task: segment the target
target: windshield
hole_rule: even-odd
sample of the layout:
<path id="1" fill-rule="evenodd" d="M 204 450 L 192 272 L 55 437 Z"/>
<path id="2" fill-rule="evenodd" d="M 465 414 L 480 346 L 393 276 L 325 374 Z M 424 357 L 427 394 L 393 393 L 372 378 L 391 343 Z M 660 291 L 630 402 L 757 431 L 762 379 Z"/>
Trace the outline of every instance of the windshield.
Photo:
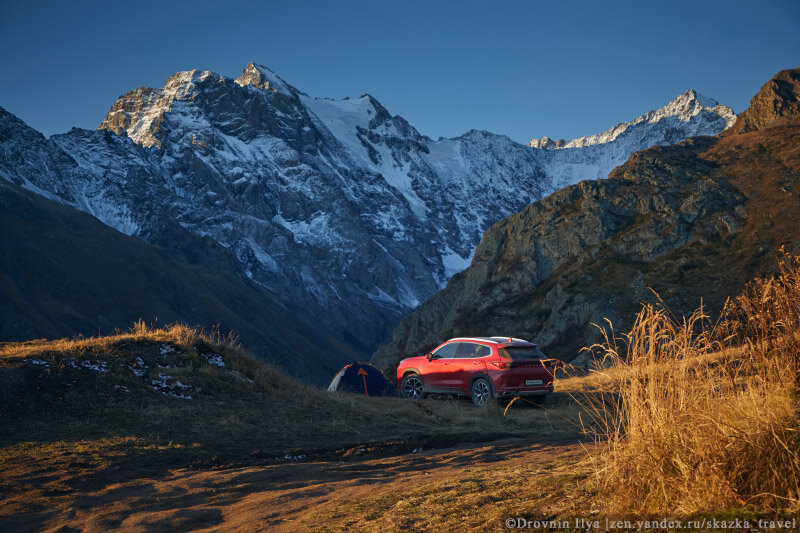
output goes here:
<path id="1" fill-rule="evenodd" d="M 532 346 L 514 347 L 514 346 L 499 348 L 500 355 L 505 358 L 515 360 L 524 360 L 545 358 L 546 356 L 539 350 L 538 346 Z"/>

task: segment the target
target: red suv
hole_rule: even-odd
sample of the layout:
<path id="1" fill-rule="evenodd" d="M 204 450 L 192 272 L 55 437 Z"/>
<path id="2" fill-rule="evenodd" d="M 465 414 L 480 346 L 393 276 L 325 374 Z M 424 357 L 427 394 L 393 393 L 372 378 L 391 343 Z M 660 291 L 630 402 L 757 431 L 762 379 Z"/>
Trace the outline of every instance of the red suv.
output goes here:
<path id="1" fill-rule="evenodd" d="M 553 369 L 550 362 L 535 344 L 520 339 L 499 337 L 482 338 L 454 338 L 442 344 L 427 355 L 408 358 L 400 362 L 397 372 L 401 395 L 407 398 L 422 398 L 429 393 L 441 393 L 469 395 L 476 406 L 484 406 L 491 397 L 536 396 L 542 401 L 553 391 Z"/>

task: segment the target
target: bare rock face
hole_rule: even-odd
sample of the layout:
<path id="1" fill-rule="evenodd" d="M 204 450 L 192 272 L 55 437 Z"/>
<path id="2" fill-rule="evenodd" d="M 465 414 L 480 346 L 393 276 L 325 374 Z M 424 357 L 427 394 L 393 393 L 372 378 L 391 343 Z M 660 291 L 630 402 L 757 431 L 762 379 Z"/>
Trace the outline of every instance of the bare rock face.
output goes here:
<path id="1" fill-rule="evenodd" d="M 108 130 L 123 136 L 133 124 L 139 121 L 152 105 L 158 106 L 161 104 L 158 92 L 153 88 L 141 87 L 127 93 L 114 103 L 98 129 Z M 158 130 L 158 126 L 163 120 L 163 115 L 158 115 L 153 118 L 153 128 L 148 130 L 145 134 L 140 134 L 141 144 L 148 147 L 154 145 L 160 146 L 160 141 L 152 135 Z"/>
<path id="2" fill-rule="evenodd" d="M 693 138 L 673 146 L 652 148 L 635 154 L 605 180 L 587 181 L 565 188 L 498 222 L 485 233 L 469 268 L 453 277 L 447 287 L 401 321 L 390 343 L 377 350 L 372 362 L 389 374 L 402 357 L 421 354 L 452 336 L 515 336 L 539 342 L 550 356 L 575 361 L 583 348 L 601 340 L 596 325 L 610 321 L 618 332 L 630 327 L 641 302 L 656 302 L 655 290 L 676 315 L 689 313 L 702 303 L 712 314 L 750 279 L 775 269 L 780 245 L 797 254 L 800 248 L 800 159 L 796 148 L 800 143 L 800 118 L 795 101 L 782 100 L 783 118 L 772 126 L 751 134 Z M 778 81 L 797 74 L 780 73 Z M 773 80 L 764 87 L 781 86 Z"/>
<path id="3" fill-rule="evenodd" d="M 566 145 L 566 141 L 564 139 L 560 139 L 555 141 L 546 136 L 540 139 L 532 139 L 528 144 L 529 147 L 540 149 L 555 149 L 562 148 Z"/>
<path id="4" fill-rule="evenodd" d="M 749 108 L 741 114 L 734 126 L 729 130 L 729 134 L 737 134 L 766 129 L 784 120 L 792 119 L 800 114 L 800 69 L 783 70 L 765 84 L 757 94 L 752 98 Z"/>

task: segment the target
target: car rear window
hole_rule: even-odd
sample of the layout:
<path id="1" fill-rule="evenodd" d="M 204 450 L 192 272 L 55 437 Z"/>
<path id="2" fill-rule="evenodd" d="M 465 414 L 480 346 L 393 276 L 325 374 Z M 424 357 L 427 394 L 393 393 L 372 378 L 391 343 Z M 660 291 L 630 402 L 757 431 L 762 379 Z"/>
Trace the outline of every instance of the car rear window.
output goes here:
<path id="1" fill-rule="evenodd" d="M 500 355 L 505 358 L 515 360 L 524 360 L 544 358 L 546 357 L 537 346 L 519 347 L 512 346 L 508 347 L 499 348 Z"/>
<path id="2" fill-rule="evenodd" d="M 478 358 L 490 355 L 491 353 L 491 347 L 475 343 L 462 342 L 458 351 L 456 357 L 461 358 Z"/>

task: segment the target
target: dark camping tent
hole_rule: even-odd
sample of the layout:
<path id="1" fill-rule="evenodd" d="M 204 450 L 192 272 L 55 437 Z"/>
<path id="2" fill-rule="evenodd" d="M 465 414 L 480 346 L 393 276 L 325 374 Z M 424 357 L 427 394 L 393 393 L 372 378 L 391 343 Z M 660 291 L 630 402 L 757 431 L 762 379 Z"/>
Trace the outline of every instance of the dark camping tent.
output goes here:
<path id="1" fill-rule="evenodd" d="M 353 363 L 342 368 L 333 378 L 328 388 L 328 391 L 336 391 L 360 393 L 369 396 L 396 396 L 396 390 L 390 381 L 375 367 L 366 363 Z"/>

